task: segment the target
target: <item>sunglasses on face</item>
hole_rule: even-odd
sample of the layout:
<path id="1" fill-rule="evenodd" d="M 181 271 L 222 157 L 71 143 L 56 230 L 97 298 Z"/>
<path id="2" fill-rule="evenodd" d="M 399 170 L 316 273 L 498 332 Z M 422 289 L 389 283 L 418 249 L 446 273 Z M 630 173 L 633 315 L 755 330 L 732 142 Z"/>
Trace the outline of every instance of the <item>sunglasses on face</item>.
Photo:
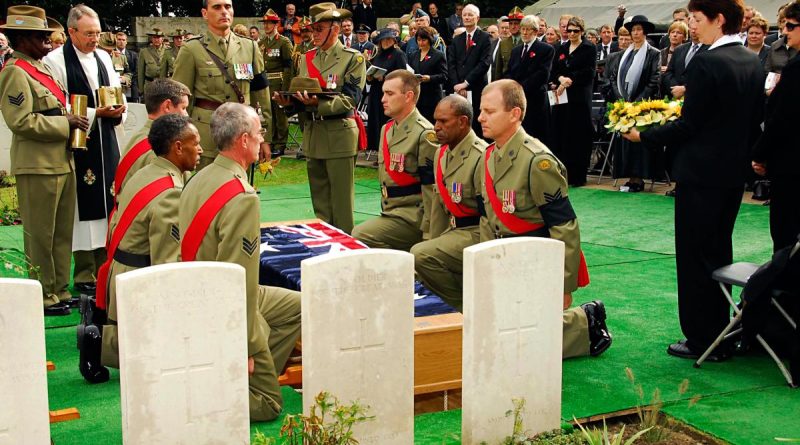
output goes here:
<path id="1" fill-rule="evenodd" d="M 579 29 L 568 29 L 567 32 L 568 33 L 570 34 L 575 33 L 579 33 L 582 31 Z"/>
<path id="2" fill-rule="evenodd" d="M 800 26 L 800 23 L 796 23 L 788 22 L 789 21 L 785 22 L 784 27 L 790 32 L 794 31 L 795 29 L 796 28 Z"/>

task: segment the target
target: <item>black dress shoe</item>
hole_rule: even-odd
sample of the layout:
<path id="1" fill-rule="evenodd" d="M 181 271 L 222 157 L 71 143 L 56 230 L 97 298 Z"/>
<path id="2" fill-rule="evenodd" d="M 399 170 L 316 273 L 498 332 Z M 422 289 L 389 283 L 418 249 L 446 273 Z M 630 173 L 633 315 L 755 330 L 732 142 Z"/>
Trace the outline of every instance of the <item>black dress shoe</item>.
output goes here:
<path id="1" fill-rule="evenodd" d="M 665 196 L 672 197 L 674 198 L 676 195 L 676 189 L 672 189 L 666 192 L 665 191 Z"/>
<path id="2" fill-rule="evenodd" d="M 597 300 L 581 305 L 581 307 L 585 312 L 588 320 L 588 325 L 590 341 L 590 356 L 598 356 L 607 350 L 611 346 L 612 338 L 608 330 L 606 323 L 606 313 L 604 305 L 601 301 Z"/>
<path id="3" fill-rule="evenodd" d="M 71 310 L 67 303 L 63 302 L 56 303 L 57 304 L 44 308 L 44 316 L 65 316 L 71 314 Z"/>
<path id="4" fill-rule="evenodd" d="M 75 290 L 82 294 L 93 295 L 96 293 L 96 283 L 92 282 L 88 282 L 86 283 L 74 283 L 73 288 Z"/>
<path id="5" fill-rule="evenodd" d="M 701 356 L 704 351 L 698 352 L 690 347 L 685 340 L 681 340 L 668 346 L 667 353 L 670 355 L 685 359 L 696 360 Z M 724 361 L 730 358 L 730 354 L 726 351 L 720 349 L 724 346 L 720 346 L 707 357 L 705 361 L 718 362 Z"/>

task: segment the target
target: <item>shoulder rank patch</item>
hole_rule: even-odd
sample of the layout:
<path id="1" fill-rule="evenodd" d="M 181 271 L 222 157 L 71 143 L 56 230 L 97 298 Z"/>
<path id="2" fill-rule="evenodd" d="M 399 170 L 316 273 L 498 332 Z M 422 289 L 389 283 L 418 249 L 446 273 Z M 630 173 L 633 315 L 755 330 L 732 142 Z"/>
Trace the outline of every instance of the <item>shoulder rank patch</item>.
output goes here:
<path id="1" fill-rule="evenodd" d="M 558 200 L 562 198 L 562 193 L 560 188 L 553 194 L 545 193 L 543 194 L 546 202 L 549 203 Z"/>
<path id="2" fill-rule="evenodd" d="M 253 240 L 249 240 L 243 236 L 242 241 L 242 249 L 248 256 L 252 256 L 254 252 L 255 252 L 259 245 L 259 238 L 256 236 Z"/>
<path id="3" fill-rule="evenodd" d="M 173 239 L 177 242 L 180 243 L 180 231 L 177 225 L 175 224 L 171 224 L 170 230 L 170 234 Z"/>
<path id="4" fill-rule="evenodd" d="M 549 170 L 551 168 L 552 164 L 549 159 L 541 159 L 537 164 L 537 166 L 540 170 L 545 171 Z"/>
<path id="5" fill-rule="evenodd" d="M 23 92 L 20 92 L 16 97 L 14 96 L 8 95 L 8 98 L 11 104 L 16 106 L 20 106 L 24 101 L 25 100 L 25 96 Z"/>
<path id="6" fill-rule="evenodd" d="M 438 140 L 435 133 L 433 132 L 428 132 L 426 135 L 426 139 L 430 142 L 434 143 L 438 143 Z"/>

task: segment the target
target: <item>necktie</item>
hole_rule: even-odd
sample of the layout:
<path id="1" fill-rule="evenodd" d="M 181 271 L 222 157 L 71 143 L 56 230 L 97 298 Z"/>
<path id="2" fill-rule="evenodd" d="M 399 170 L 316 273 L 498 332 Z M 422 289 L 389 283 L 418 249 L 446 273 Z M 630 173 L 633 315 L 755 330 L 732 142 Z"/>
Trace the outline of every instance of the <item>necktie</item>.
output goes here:
<path id="1" fill-rule="evenodd" d="M 351 39 L 348 35 L 348 37 L 345 37 L 346 45 L 347 48 L 351 48 Z"/>
<path id="2" fill-rule="evenodd" d="M 529 48 L 529 44 L 524 44 L 523 49 L 523 50 L 521 53 L 521 58 L 523 59 L 525 58 L 525 54 L 527 54 Z"/>
<path id="3" fill-rule="evenodd" d="M 222 38 L 219 42 L 219 45 L 224 55 L 227 57 L 228 46 L 227 43 L 228 43 L 226 39 Z"/>
<path id="4" fill-rule="evenodd" d="M 692 46 L 690 50 L 686 56 L 685 62 L 685 66 L 689 66 L 688 65 L 696 53 L 699 48 L 700 44 L 698 43 L 694 43 L 696 44 L 692 44 Z"/>
<path id="5" fill-rule="evenodd" d="M 603 45 L 602 54 L 602 59 L 600 60 L 604 60 L 607 58 L 608 54 L 608 45 Z"/>
<path id="6" fill-rule="evenodd" d="M 512 36 L 512 42 L 514 46 L 518 45 L 520 42 L 520 37 L 518 36 Z"/>
<path id="7" fill-rule="evenodd" d="M 466 44 L 467 48 L 466 48 L 468 52 L 471 49 L 472 45 L 472 41 L 471 34 L 468 33 L 467 36 Z"/>

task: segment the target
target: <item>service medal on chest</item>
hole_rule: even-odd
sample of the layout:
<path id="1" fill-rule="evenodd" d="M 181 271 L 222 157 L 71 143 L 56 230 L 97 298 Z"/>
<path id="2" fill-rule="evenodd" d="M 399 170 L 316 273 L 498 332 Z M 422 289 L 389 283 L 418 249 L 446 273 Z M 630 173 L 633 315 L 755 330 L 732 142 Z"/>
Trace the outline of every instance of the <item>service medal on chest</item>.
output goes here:
<path id="1" fill-rule="evenodd" d="M 390 153 L 390 170 L 393 171 L 404 172 L 404 166 L 405 154 L 399 153 Z"/>
<path id="2" fill-rule="evenodd" d="M 337 85 L 338 77 L 338 75 L 334 74 L 329 74 L 327 78 L 327 88 L 332 89 L 330 90 L 336 89 Z"/>
<path id="3" fill-rule="evenodd" d="M 510 214 L 515 212 L 515 206 L 516 190 L 503 190 L 503 207 L 502 209 L 503 213 L 508 213 Z"/>
<path id="4" fill-rule="evenodd" d="M 451 200 L 455 203 L 459 203 L 462 201 L 463 191 L 463 183 L 453 182 L 451 185 Z"/>

